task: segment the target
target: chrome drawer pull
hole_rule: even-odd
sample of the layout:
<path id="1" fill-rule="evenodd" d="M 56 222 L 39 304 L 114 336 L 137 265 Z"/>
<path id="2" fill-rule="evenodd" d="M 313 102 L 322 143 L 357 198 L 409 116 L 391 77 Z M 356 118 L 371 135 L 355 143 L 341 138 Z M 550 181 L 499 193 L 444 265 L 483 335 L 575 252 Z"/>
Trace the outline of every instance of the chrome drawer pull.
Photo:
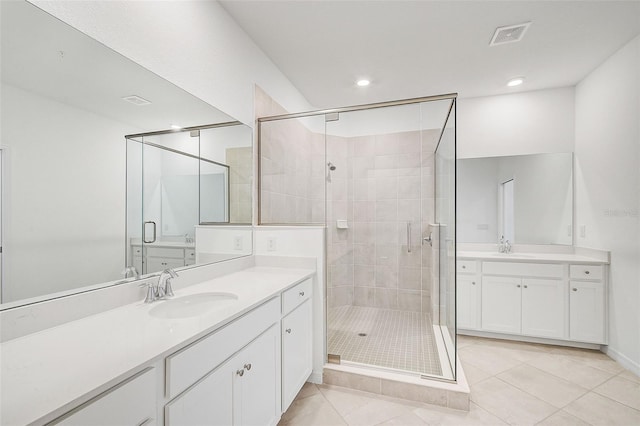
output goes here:
<path id="1" fill-rule="evenodd" d="M 304 293 L 306 292 L 303 291 L 299 292 L 300 297 L 301 296 L 304 296 L 306 294 Z"/>
<path id="2" fill-rule="evenodd" d="M 238 374 L 241 378 L 244 374 L 244 369 L 239 369 L 241 370 L 237 370 L 236 372 L 237 376 Z"/>
<path id="3" fill-rule="evenodd" d="M 247 371 L 251 370 L 252 365 L 250 364 L 252 363 L 248 363 L 244 365 L 244 367 Z"/>
<path id="4" fill-rule="evenodd" d="M 589 269 L 588 271 L 587 269 L 585 272 L 586 275 L 589 275 L 590 273 Z"/>
<path id="5" fill-rule="evenodd" d="M 291 328 L 289 328 L 285 330 L 287 332 L 285 333 L 291 334 L 292 331 Z"/>
<path id="6" fill-rule="evenodd" d="M 575 292 L 577 292 L 577 288 L 573 288 L 571 289 Z"/>

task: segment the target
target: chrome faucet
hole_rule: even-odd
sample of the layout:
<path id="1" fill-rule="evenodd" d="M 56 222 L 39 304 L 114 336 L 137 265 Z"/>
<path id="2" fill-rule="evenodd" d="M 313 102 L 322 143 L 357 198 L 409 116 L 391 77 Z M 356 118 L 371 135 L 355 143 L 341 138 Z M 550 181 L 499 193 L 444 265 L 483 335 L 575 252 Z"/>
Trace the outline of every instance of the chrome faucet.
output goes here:
<path id="1" fill-rule="evenodd" d="M 173 297 L 174 295 L 171 284 L 171 279 L 174 279 L 178 277 L 178 275 L 173 269 L 169 268 L 170 269 L 166 269 L 160 274 L 157 287 L 158 293 L 163 295 L 159 298 L 166 297 Z"/>
<path id="2" fill-rule="evenodd" d="M 125 279 L 131 277 L 135 277 L 135 279 L 139 279 L 140 275 L 135 266 L 128 266 L 121 272 L 123 276 L 124 274 Z"/>
<path id="3" fill-rule="evenodd" d="M 147 282 L 139 285 L 142 287 L 147 286 L 147 292 L 145 298 L 144 303 L 153 303 L 154 301 L 163 299 L 174 296 L 171 284 L 171 279 L 178 277 L 178 274 L 172 269 L 166 269 L 160 273 L 157 283 Z"/>
<path id="4" fill-rule="evenodd" d="M 498 248 L 499 253 L 503 253 L 507 254 L 511 252 L 512 246 L 509 242 L 509 241 L 504 239 L 504 236 L 501 236 L 499 243 Z"/>

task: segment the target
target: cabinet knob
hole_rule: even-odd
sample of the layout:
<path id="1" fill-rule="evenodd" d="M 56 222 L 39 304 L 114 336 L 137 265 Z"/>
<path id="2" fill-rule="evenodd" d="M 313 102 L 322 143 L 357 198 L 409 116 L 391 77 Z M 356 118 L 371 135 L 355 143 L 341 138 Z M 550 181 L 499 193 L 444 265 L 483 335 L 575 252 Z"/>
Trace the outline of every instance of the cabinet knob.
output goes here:
<path id="1" fill-rule="evenodd" d="M 291 334 L 292 331 L 291 328 L 289 328 L 285 330 L 287 332 L 285 333 Z"/>
<path id="2" fill-rule="evenodd" d="M 244 365 L 244 369 L 248 370 L 247 371 L 251 370 L 252 365 L 250 364 L 252 363 L 248 363 Z"/>
<path id="3" fill-rule="evenodd" d="M 519 284 L 518 283 L 517 288 L 520 288 L 522 286 Z"/>
<path id="4" fill-rule="evenodd" d="M 588 275 L 590 274 L 590 271 L 589 270 L 585 270 L 585 274 Z"/>
<path id="5" fill-rule="evenodd" d="M 299 294 L 300 296 L 304 296 L 305 294 L 305 292 L 304 291 L 300 291 Z"/>
<path id="6" fill-rule="evenodd" d="M 237 376 L 238 374 L 241 378 L 244 374 L 244 369 L 239 369 L 241 370 L 237 370 L 236 372 Z"/>
<path id="7" fill-rule="evenodd" d="M 526 285 L 524 285 L 524 288 L 528 288 L 528 286 Z"/>
<path id="8" fill-rule="evenodd" d="M 476 282 L 474 281 L 472 281 L 472 285 L 476 285 Z"/>
<path id="9" fill-rule="evenodd" d="M 464 265 L 461 266 L 462 269 L 466 269 L 466 266 Z"/>
<path id="10" fill-rule="evenodd" d="M 572 288 L 572 291 L 576 292 L 578 289 L 576 288 Z"/>

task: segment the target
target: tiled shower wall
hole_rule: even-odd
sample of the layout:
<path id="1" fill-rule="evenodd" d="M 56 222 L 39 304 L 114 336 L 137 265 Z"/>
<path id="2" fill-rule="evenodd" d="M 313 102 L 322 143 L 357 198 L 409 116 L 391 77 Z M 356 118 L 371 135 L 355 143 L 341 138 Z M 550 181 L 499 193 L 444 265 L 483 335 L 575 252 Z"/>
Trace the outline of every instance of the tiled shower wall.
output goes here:
<path id="1" fill-rule="evenodd" d="M 251 223 L 252 219 L 252 194 L 251 189 L 253 169 L 253 164 L 252 157 L 253 153 L 251 147 L 244 147 L 240 148 L 228 148 L 226 151 L 226 162 L 229 167 L 230 173 L 229 179 L 230 223 Z"/>
<path id="2" fill-rule="evenodd" d="M 297 119 L 289 119 L 262 123 L 261 130 L 260 172 L 261 176 L 260 195 L 261 199 L 260 204 L 261 223 L 286 224 L 295 224 L 324 223 L 325 219 L 325 157 L 324 135 L 312 132 Z M 266 93 L 256 86 L 255 97 L 256 116 L 260 117 L 287 113 L 284 109 L 269 97 Z"/>
<path id="3" fill-rule="evenodd" d="M 327 185 L 328 204 L 327 208 L 329 273 L 328 294 L 330 307 L 349 305 L 376 307 L 422 312 L 429 310 L 432 286 L 432 248 L 420 243 L 434 217 L 434 180 L 433 155 L 439 131 L 433 130 L 347 138 L 327 136 L 327 160 L 336 166 Z M 335 222 L 339 219 L 348 219 L 349 229 L 338 229 Z M 407 221 L 411 224 L 411 247 L 408 246 Z"/>
<path id="4" fill-rule="evenodd" d="M 311 131 L 296 119 L 263 123 L 261 138 L 261 223 L 325 223 L 325 182 L 326 188 L 327 255 L 328 265 L 327 292 L 329 308 L 348 305 L 386 308 L 422 312 L 430 312 L 434 279 L 431 268 L 434 251 L 428 244 L 422 245 L 422 237 L 427 235 L 434 220 L 434 153 L 440 130 L 429 130 L 356 137 L 326 136 L 326 159 L 325 154 L 325 135 Z M 285 114 L 285 110 L 256 86 L 256 117 Z M 411 223 L 411 251 L 407 244 L 407 222 Z M 337 229 L 337 221 L 347 219 L 348 229 Z M 328 172 L 327 161 L 336 166 L 334 171 Z"/>

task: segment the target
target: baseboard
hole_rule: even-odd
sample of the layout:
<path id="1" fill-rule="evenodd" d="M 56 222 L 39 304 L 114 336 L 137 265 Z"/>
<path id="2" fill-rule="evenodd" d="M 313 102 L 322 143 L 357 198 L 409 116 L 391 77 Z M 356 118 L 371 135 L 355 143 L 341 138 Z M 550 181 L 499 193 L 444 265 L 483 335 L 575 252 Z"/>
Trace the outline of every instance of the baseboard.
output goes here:
<path id="1" fill-rule="evenodd" d="M 612 348 L 608 346 L 602 351 L 616 361 L 624 367 L 634 373 L 635 375 L 640 376 L 640 364 L 632 360 L 623 354 Z"/>
<path id="2" fill-rule="evenodd" d="M 311 383 L 318 384 L 322 384 L 323 382 L 323 372 L 316 372 L 314 371 L 309 377 L 307 381 Z"/>
<path id="3" fill-rule="evenodd" d="M 497 339 L 505 340 L 520 341 L 531 343 L 549 344 L 551 345 L 573 347 L 587 349 L 600 350 L 604 352 L 602 348 L 606 347 L 599 344 L 578 342 L 573 341 L 534 337 L 519 335 L 514 335 L 482 331 L 476 330 L 458 329 L 456 334 L 464 335 Z"/>

